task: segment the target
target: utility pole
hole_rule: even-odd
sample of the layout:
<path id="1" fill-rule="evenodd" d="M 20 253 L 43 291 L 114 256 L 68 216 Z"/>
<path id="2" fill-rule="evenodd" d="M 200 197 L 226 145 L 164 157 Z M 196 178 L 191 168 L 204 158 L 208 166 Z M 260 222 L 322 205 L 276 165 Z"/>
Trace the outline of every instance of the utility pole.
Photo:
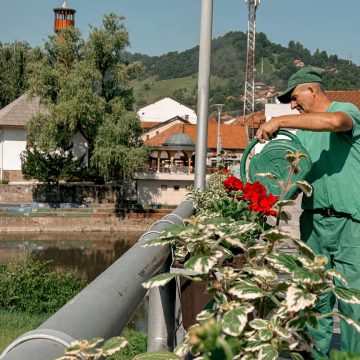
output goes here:
<path id="1" fill-rule="evenodd" d="M 244 110 L 243 114 L 245 118 L 247 114 L 251 116 L 249 120 L 245 119 L 247 142 L 248 145 L 253 137 L 253 118 L 255 99 L 254 89 L 255 75 L 255 47 L 256 25 L 256 10 L 260 3 L 260 0 L 245 0 L 245 2 L 248 6 L 249 13 L 248 14 L 248 20 L 247 43 L 247 51 L 246 72 L 245 76 L 244 97 Z M 249 130 L 249 121 L 251 125 L 251 130 Z"/>
<path id="2" fill-rule="evenodd" d="M 221 126 L 221 115 L 222 109 L 224 106 L 224 104 L 215 104 L 212 106 L 216 107 L 218 113 L 218 117 L 217 136 L 217 165 L 219 165 L 219 155 L 221 151 L 221 130 L 220 132 Z"/>

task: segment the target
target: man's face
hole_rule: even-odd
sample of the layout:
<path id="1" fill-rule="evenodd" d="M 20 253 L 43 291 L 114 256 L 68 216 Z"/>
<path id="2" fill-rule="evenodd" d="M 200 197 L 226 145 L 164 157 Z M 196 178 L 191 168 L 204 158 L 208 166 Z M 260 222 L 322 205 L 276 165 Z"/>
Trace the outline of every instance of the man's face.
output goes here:
<path id="1" fill-rule="evenodd" d="M 292 93 L 291 98 L 291 109 L 296 109 L 301 113 L 303 113 L 310 112 L 311 106 L 312 105 L 314 100 L 313 93 L 310 86 L 307 84 L 299 84 L 301 85 L 296 86 Z"/>

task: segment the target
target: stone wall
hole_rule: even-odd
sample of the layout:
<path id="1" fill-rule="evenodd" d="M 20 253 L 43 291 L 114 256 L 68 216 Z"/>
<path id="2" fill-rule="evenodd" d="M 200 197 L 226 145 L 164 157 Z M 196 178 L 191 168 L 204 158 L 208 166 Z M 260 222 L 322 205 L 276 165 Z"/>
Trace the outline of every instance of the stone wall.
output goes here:
<path id="1" fill-rule="evenodd" d="M 80 205 L 108 203 L 115 204 L 120 204 L 129 200 L 129 190 L 124 191 L 124 187 L 121 185 L 105 185 L 83 184 L 62 184 L 58 186 L 51 186 L 35 184 L 23 184 L 19 185 L 15 184 L 0 184 L 0 203 L 6 204 L 15 203 L 31 203 L 35 202 L 56 204 L 63 203 L 71 203 Z"/>

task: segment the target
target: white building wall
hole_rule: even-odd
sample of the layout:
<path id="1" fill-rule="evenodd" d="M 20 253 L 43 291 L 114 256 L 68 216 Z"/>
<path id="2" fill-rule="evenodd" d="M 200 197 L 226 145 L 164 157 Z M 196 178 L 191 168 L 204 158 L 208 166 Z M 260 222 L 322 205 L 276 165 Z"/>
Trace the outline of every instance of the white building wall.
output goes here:
<path id="1" fill-rule="evenodd" d="M 21 170 L 21 163 L 20 156 L 21 152 L 26 149 L 26 131 L 23 129 L 10 129 L 4 128 L 2 131 L 3 133 L 1 138 L 3 141 L 0 145 L 2 149 L 1 153 L 0 162 L 1 162 L 0 167 L 4 170 Z"/>
<path id="2" fill-rule="evenodd" d="M 156 204 L 167 205 L 179 205 L 188 193 L 187 187 L 193 184 L 193 180 L 189 181 L 165 180 L 156 180 L 156 181 L 149 179 L 138 179 L 138 203 L 145 205 L 152 205 Z"/>
<path id="3" fill-rule="evenodd" d="M 187 119 L 192 123 L 196 123 L 197 119 L 197 116 L 194 110 L 170 98 L 167 97 L 154 103 L 139 109 L 137 113 L 141 120 L 150 122 L 159 121 L 159 122 L 166 121 L 176 116 L 179 116 L 185 119 Z"/>

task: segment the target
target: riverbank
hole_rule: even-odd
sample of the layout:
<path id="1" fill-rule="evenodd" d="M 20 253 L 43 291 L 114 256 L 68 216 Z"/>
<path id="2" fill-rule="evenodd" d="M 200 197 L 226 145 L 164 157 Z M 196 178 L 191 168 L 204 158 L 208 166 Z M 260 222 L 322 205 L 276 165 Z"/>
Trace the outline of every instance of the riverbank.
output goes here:
<path id="1" fill-rule="evenodd" d="M 18 216 L 0 216 L 0 233 L 17 232 L 97 232 L 109 232 L 132 231 L 145 231 L 157 220 L 166 214 L 155 214 L 158 216 L 144 216 L 148 214 L 131 214 L 130 218 L 121 218 L 116 216 L 98 217 L 89 217 L 83 218 L 79 217 L 61 216 L 56 217 L 46 216 L 40 217 Z"/>

